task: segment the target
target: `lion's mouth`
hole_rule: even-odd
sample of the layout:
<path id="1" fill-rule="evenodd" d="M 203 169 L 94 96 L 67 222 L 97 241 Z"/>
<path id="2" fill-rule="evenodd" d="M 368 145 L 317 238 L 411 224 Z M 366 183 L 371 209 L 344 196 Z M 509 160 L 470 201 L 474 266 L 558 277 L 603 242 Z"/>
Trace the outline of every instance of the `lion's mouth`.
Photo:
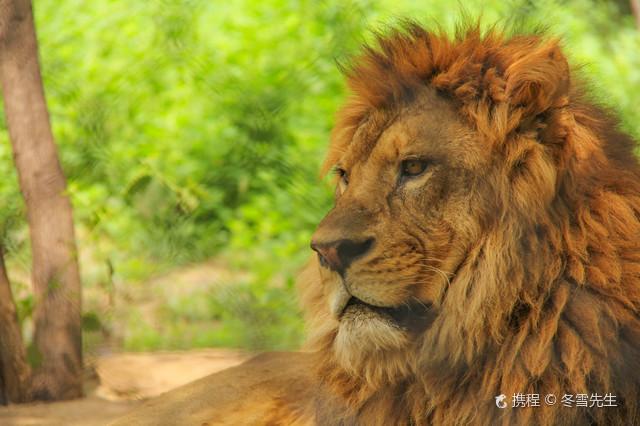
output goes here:
<path id="1" fill-rule="evenodd" d="M 382 307 L 369 304 L 352 295 L 347 302 L 340 316 L 341 321 L 344 317 L 349 317 L 364 312 L 372 313 L 382 317 L 390 321 L 399 327 L 411 331 L 420 331 L 425 329 L 432 323 L 435 314 L 430 304 L 426 304 L 418 302 L 414 303 L 407 303 L 397 307 Z"/>

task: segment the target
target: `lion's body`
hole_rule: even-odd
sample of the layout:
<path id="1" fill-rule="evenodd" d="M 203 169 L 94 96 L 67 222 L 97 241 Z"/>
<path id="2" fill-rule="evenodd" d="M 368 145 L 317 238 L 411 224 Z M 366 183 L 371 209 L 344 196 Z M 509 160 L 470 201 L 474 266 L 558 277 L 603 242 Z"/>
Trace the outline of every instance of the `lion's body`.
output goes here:
<path id="1" fill-rule="evenodd" d="M 311 424 L 310 417 L 304 411 L 309 409 L 314 391 L 310 362 L 311 358 L 307 353 L 264 353 L 240 365 L 209 376 L 169 392 L 149 401 L 126 416 L 117 420 L 110 426 L 175 426 L 179 425 L 198 426 L 235 425 L 239 426 L 260 424 L 300 426 Z"/>
<path id="2" fill-rule="evenodd" d="M 455 39 L 413 25 L 379 39 L 380 48 L 368 48 L 347 73 L 352 96 L 338 116 L 326 165 L 337 165 L 341 176 L 336 192 L 336 206 L 321 223 L 311 244 L 321 261 L 312 261 L 300 278 L 300 288 L 310 330 L 306 369 L 274 383 L 267 380 L 245 386 L 254 393 L 261 389 L 265 403 L 256 404 L 262 423 L 337 425 L 580 424 L 621 425 L 640 424 L 640 170 L 631 138 L 617 131 L 614 122 L 598 108 L 585 101 L 556 42 L 536 36 L 507 37 L 495 31 L 483 35 L 475 26 L 460 32 Z M 511 407 L 514 394 L 539 395 L 539 407 Z M 588 407 L 563 407 L 563 395 L 587 394 Z M 236 403 L 231 411 L 236 416 L 256 416 L 250 405 Z M 617 407 L 597 407 L 606 393 L 614 396 Z M 494 396 L 505 394 L 510 405 L 498 409 Z M 215 403 L 210 412 L 229 413 L 228 405 Z M 543 398 L 551 393 L 557 400 L 552 406 Z M 226 417 L 225 424 L 233 424 L 239 417 Z"/>

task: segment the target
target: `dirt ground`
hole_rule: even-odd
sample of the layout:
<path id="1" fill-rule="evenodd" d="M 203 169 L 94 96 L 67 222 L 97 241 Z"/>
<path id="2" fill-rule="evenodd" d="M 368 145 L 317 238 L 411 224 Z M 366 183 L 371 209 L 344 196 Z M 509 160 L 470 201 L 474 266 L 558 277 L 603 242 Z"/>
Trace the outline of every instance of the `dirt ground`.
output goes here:
<path id="1" fill-rule="evenodd" d="M 87 379 L 85 383 L 85 398 L 67 402 L 25 404 L 0 407 L 0 426 L 102 426 L 140 405 L 143 400 L 150 398 L 205 376 L 238 364 L 248 358 L 249 354 L 239 351 L 224 349 L 211 349 L 180 352 L 128 353 L 113 355 L 97 359 L 88 370 Z"/>

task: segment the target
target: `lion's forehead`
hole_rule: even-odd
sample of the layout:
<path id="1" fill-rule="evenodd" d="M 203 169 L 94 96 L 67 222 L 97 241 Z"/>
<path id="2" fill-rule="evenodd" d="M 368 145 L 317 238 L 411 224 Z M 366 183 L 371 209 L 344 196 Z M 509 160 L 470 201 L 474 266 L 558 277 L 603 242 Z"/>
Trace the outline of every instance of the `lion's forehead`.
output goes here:
<path id="1" fill-rule="evenodd" d="M 446 100 L 431 95 L 423 99 L 405 107 L 396 112 L 378 113 L 360 125 L 342 157 L 339 163 L 346 169 L 362 168 L 365 164 L 378 168 L 394 164 L 401 159 L 412 156 L 443 161 L 455 167 L 462 167 L 472 169 L 488 163 L 490 152 L 470 126 Z"/>

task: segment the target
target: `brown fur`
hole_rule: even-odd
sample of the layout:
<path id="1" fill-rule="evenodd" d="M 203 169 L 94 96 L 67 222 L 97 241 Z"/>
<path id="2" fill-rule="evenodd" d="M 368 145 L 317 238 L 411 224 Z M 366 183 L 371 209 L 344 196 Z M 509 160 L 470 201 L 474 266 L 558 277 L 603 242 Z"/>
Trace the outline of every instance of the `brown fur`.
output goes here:
<path id="1" fill-rule="evenodd" d="M 352 264 L 343 276 L 313 263 L 300 283 L 311 329 L 309 347 L 317 351 L 317 374 L 326 391 L 315 398 L 317 424 L 582 424 L 619 425 L 639 423 L 640 377 L 640 167 L 633 153 L 634 141 L 616 130 L 615 122 L 598 108 L 586 102 L 579 85 L 570 79 L 569 68 L 557 41 L 537 36 L 505 36 L 495 29 L 482 34 L 477 25 L 460 31 L 454 39 L 411 23 L 403 29 L 378 38 L 379 48 L 367 48 L 346 73 L 352 96 L 339 114 L 325 168 L 337 165 L 348 173 L 349 180 L 338 183 L 335 207 L 319 226 L 314 239 L 376 238 L 372 251 Z M 376 306 L 399 306 L 414 300 L 429 306 L 433 318 L 428 326 L 415 332 L 397 329 L 373 316 L 351 317 L 348 325 L 328 308 L 345 286 L 353 295 Z M 545 394 L 610 393 L 617 395 L 618 408 L 545 407 L 496 409 L 494 396 L 502 393 L 510 397 L 517 392 Z M 397 176 L 398 162 L 411 151 L 431 164 L 424 175 L 402 182 Z"/>
<path id="2" fill-rule="evenodd" d="M 304 353 L 273 352 L 261 354 L 237 366 L 213 374 L 168 392 L 148 401 L 126 415 L 109 424 L 111 426 L 221 426 L 285 425 L 298 426 L 311 424 L 311 415 L 304 413 L 310 409 L 309 402 L 314 391 L 310 368 L 311 356 Z"/>

